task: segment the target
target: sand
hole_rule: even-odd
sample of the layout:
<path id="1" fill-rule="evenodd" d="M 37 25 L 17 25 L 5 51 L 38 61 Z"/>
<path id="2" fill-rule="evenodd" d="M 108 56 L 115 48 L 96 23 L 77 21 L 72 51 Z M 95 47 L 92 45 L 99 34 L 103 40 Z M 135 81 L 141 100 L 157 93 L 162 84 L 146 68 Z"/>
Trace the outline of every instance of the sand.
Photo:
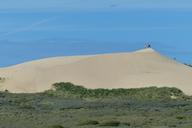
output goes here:
<path id="1" fill-rule="evenodd" d="M 6 80 L 0 81 L 0 90 L 8 90 L 15 93 L 24 93 L 41 92 L 47 90 L 51 88 L 53 83 L 60 82 L 71 82 L 75 84 L 82 85 L 88 88 L 134 88 L 154 86 L 161 87 L 176 87 L 182 90 L 187 94 L 192 94 L 192 68 L 191 68 L 160 54 L 154 50 L 150 48 L 128 53 L 122 53 L 104 54 L 85 56 L 74 56 L 62 57 L 48 58 L 35 61 L 28 62 L 13 66 L 0 69 L 0 76 Z"/>

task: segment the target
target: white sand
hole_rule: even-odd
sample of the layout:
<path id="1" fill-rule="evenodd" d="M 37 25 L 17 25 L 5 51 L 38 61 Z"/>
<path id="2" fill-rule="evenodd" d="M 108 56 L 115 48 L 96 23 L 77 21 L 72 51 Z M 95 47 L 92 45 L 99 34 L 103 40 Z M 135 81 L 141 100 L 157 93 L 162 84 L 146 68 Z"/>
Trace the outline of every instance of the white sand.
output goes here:
<path id="1" fill-rule="evenodd" d="M 11 92 L 17 92 L 15 93 L 23 92 L 27 93 L 34 92 L 39 92 L 50 89 L 52 84 L 56 82 L 71 82 L 75 84 L 82 85 L 88 88 L 136 88 L 141 87 L 156 86 L 160 87 L 164 86 L 171 87 L 176 87 L 182 90 L 187 94 L 192 94 L 192 68 L 186 66 L 168 58 L 161 55 L 152 49 L 145 49 L 130 53 L 123 53 L 107 54 L 87 56 L 58 57 L 39 60 L 25 63 L 17 65 L 10 67 L 0 69 L 0 77 L 6 78 L 5 82 L 0 82 L 0 89 L 3 90 L 7 89 Z"/>

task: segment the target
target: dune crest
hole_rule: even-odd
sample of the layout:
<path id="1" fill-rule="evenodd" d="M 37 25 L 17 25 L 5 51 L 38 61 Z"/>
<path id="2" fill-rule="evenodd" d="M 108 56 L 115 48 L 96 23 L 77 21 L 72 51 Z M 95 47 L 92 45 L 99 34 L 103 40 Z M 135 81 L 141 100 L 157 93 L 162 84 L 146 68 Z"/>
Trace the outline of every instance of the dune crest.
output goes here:
<path id="1" fill-rule="evenodd" d="M 182 90 L 187 94 L 192 94 L 192 82 L 191 78 L 192 74 L 192 68 L 186 66 L 162 55 L 150 48 L 128 53 L 122 53 L 104 54 L 96 55 L 76 56 L 60 57 L 48 58 L 29 62 L 5 68 L 0 68 L 0 77 L 4 79 L 0 84 L 0 89 L 3 90 L 7 89 L 11 92 L 15 92 L 18 93 L 22 92 L 26 93 L 37 92 L 41 92 L 50 89 L 53 83 L 60 82 L 71 82 L 75 84 L 82 85 L 88 88 L 134 88 L 154 86 L 162 87 L 163 86 L 172 87 L 176 87 Z"/>

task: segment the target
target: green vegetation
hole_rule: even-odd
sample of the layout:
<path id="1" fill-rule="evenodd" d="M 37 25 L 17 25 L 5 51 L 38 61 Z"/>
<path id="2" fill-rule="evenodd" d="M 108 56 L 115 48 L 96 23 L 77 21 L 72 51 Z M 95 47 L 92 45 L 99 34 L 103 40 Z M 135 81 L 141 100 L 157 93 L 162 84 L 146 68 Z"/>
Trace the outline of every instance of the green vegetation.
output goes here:
<path id="1" fill-rule="evenodd" d="M 65 128 L 63 126 L 59 125 L 54 125 L 52 126 L 48 128 Z"/>
<path id="2" fill-rule="evenodd" d="M 154 87 L 143 88 L 131 89 L 110 89 L 112 90 L 106 89 L 89 89 L 85 88 L 82 86 L 78 86 L 68 82 L 67 83 L 61 82 L 63 83 L 56 83 L 53 85 L 53 89 L 51 90 L 46 91 L 46 94 L 48 94 L 52 96 L 65 97 L 87 98 L 101 98 L 122 97 L 126 97 L 140 99 L 169 99 L 172 97 L 180 98 L 181 99 L 185 97 L 184 93 L 180 90 L 176 88 L 172 88 L 164 87 L 160 88 Z"/>
<path id="3" fill-rule="evenodd" d="M 98 125 L 100 123 L 98 121 L 92 120 L 89 120 L 85 121 L 79 124 L 83 126 L 88 125 Z"/>
<path id="4" fill-rule="evenodd" d="M 186 117 L 182 116 L 177 116 L 176 119 L 181 120 L 182 120 Z"/>
<path id="5" fill-rule="evenodd" d="M 192 67 L 192 64 L 184 64 L 190 67 Z"/>
<path id="6" fill-rule="evenodd" d="M 28 94 L 17 94 L 6 92 L 0 92 L 0 128 L 115 128 L 113 127 L 122 128 L 191 128 L 192 126 L 192 101 L 191 97 L 184 95 L 183 92 L 175 88 L 159 88 L 155 87 L 132 89 L 87 89 L 80 86 L 76 86 L 71 83 L 55 83 L 52 89 L 42 93 Z M 177 98 L 172 99 L 173 96 Z"/>
<path id="7" fill-rule="evenodd" d="M 120 122 L 118 121 L 107 121 L 103 122 L 99 125 L 102 126 L 119 126 L 120 124 Z"/>

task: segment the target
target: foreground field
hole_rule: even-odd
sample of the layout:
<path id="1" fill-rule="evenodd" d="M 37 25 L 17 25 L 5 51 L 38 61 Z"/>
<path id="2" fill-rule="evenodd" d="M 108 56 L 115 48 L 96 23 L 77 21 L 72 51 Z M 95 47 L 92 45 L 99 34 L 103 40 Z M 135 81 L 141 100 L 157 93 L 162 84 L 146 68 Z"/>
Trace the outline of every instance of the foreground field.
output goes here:
<path id="1" fill-rule="evenodd" d="M 55 89 L 47 91 L 43 93 L 29 94 L 12 94 L 8 92 L 0 92 L 0 127 L 3 128 L 113 128 L 111 127 L 125 128 L 192 128 L 192 101 L 190 97 L 186 96 L 179 90 L 175 88 L 156 88 L 156 87 L 136 89 L 124 89 L 108 90 L 102 89 L 92 90 L 84 88 L 80 86 L 75 86 L 70 83 L 59 83 L 55 85 Z"/>

